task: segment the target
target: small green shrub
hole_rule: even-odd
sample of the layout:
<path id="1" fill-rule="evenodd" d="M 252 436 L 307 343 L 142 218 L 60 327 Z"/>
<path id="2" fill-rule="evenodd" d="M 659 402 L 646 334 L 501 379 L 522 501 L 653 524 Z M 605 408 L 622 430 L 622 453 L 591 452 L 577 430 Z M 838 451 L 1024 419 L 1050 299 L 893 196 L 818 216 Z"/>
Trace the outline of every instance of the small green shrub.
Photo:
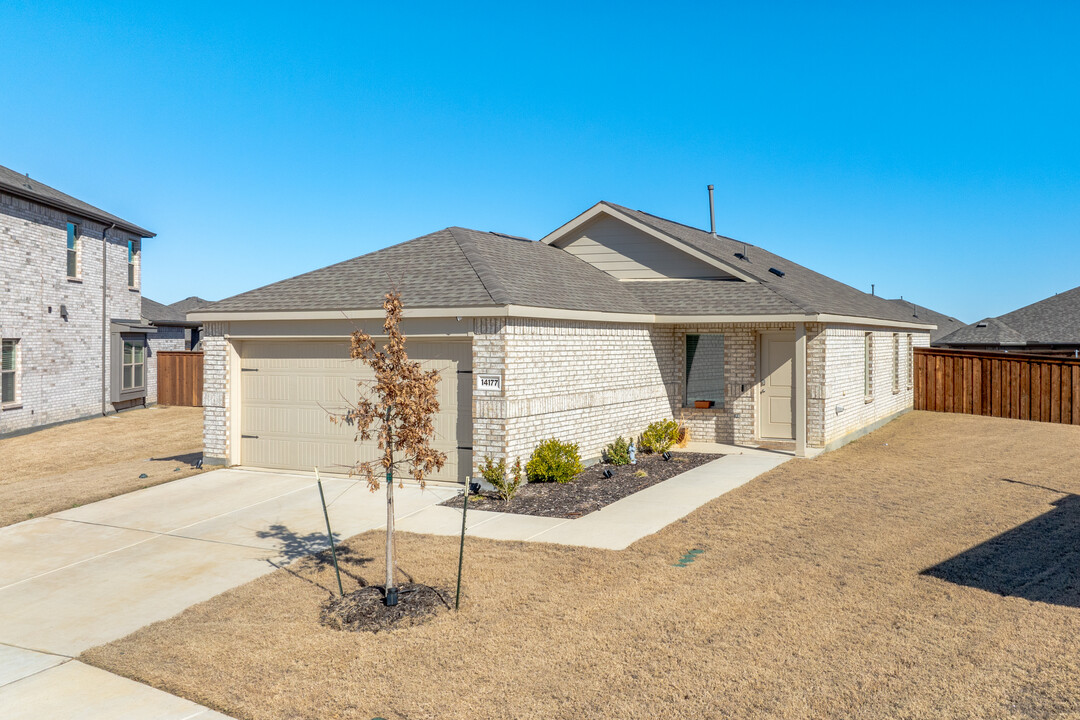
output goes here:
<path id="1" fill-rule="evenodd" d="M 661 453 L 666 452 L 679 440 L 679 424 L 673 420 L 660 420 L 650 424 L 642 434 L 640 440 L 640 445 L 643 451 L 650 453 Z"/>
<path id="2" fill-rule="evenodd" d="M 580 458 L 578 445 L 573 443 L 565 443 L 553 438 L 541 442 L 534 451 L 526 466 L 526 472 L 530 481 L 568 483 L 579 473 L 583 470 Z"/>
<path id="3" fill-rule="evenodd" d="M 506 475 L 506 465 L 505 460 L 500 459 L 497 464 L 490 456 L 485 456 L 480 468 L 483 479 L 493 486 L 498 487 L 497 483 L 502 482 Z"/>
<path id="4" fill-rule="evenodd" d="M 484 480 L 494 487 L 500 498 L 507 504 L 511 501 L 523 482 L 521 462 L 519 457 L 511 468 L 509 476 L 507 475 L 505 459 L 495 463 L 491 457 L 486 456 L 480 469 Z"/>
<path id="5" fill-rule="evenodd" d="M 641 478 L 646 478 L 649 476 L 647 471 L 643 470 L 639 470 L 634 473 L 634 477 Z"/>
<path id="6" fill-rule="evenodd" d="M 618 466 L 630 464 L 629 447 L 629 441 L 620 437 L 604 449 L 603 454 L 605 462 Z"/>

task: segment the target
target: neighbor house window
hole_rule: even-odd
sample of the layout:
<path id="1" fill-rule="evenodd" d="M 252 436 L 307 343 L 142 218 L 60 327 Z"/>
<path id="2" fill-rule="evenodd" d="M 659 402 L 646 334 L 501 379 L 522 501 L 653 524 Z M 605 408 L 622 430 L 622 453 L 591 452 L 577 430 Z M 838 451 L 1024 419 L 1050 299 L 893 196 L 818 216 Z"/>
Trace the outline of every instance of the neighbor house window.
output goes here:
<path id="1" fill-rule="evenodd" d="M 899 365 L 900 361 L 899 350 L 899 333 L 892 333 L 892 349 L 893 353 L 892 362 L 892 390 L 894 394 L 899 393 L 900 387 L 900 374 Z"/>
<path id="2" fill-rule="evenodd" d="M 67 233 L 67 250 L 66 254 L 67 266 L 67 278 L 80 278 L 80 249 L 81 241 L 79 235 L 79 226 L 71 222 L 66 223 Z"/>
<path id="3" fill-rule="evenodd" d="M 867 400 L 873 399 L 873 334 L 867 331 L 864 336 L 864 395 Z"/>
<path id="4" fill-rule="evenodd" d="M 18 366 L 17 361 L 18 341 L 13 339 L 3 339 L 0 343 L 0 405 L 12 404 L 17 402 L 17 376 Z"/>
<path id="5" fill-rule="evenodd" d="M 684 406 L 693 407 L 697 401 L 710 401 L 713 407 L 724 408 L 724 336 L 720 334 L 688 334 L 685 338 L 685 355 L 686 356 Z"/>
<path id="6" fill-rule="evenodd" d="M 122 388 L 126 390 L 143 387 L 145 374 L 145 349 L 143 344 L 123 341 L 123 367 Z"/>
<path id="7" fill-rule="evenodd" d="M 136 268 L 136 258 L 138 250 L 137 242 L 134 240 L 128 240 L 128 262 L 127 266 L 128 272 L 128 285 L 131 289 L 137 287 Z"/>
<path id="8" fill-rule="evenodd" d="M 913 385 L 914 359 L 913 352 L 913 337 L 911 333 L 908 333 L 906 337 L 907 350 L 906 354 L 907 358 L 907 388 L 911 389 Z"/>

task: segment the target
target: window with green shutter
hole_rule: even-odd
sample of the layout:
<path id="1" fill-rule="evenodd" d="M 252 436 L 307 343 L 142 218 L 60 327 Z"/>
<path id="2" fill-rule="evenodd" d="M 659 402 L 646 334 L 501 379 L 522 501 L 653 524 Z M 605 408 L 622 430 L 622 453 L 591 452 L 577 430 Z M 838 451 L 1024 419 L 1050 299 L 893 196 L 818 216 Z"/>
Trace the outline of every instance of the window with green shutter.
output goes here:
<path id="1" fill-rule="evenodd" d="M 78 225 L 69 221 L 67 224 L 67 278 L 75 278 L 79 277 L 79 246 L 80 242 Z"/>
<path id="2" fill-rule="evenodd" d="M 128 246 L 128 285 L 132 288 L 136 287 L 136 270 L 135 261 L 137 249 L 136 248 L 136 242 L 133 240 L 129 240 L 127 244 Z"/>

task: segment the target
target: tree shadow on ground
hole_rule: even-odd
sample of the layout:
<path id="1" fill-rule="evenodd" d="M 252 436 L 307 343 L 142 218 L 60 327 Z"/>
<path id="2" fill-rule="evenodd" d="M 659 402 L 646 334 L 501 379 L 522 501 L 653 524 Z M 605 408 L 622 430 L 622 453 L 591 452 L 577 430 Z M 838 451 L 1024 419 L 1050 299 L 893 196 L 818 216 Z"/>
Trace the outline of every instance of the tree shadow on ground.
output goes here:
<path id="1" fill-rule="evenodd" d="M 153 457 L 149 459 L 152 461 L 169 461 L 188 464 L 190 466 L 194 467 L 197 463 L 203 459 L 203 452 L 193 452 L 164 457 Z"/>
<path id="2" fill-rule="evenodd" d="M 923 570 L 921 574 L 957 584 L 981 589 L 999 594 L 1070 607 L 1080 608 L 1080 515 L 1080 495 L 1067 494 L 1053 503 L 1053 509 L 930 568 Z"/>
<path id="3" fill-rule="evenodd" d="M 301 535 L 283 525 L 277 524 L 266 530 L 256 532 L 258 538 L 274 538 L 280 542 L 280 562 L 266 561 L 276 568 L 284 570 L 297 578 L 321 588 L 332 594 L 337 594 L 337 590 L 329 588 L 292 570 L 288 565 L 302 558 L 307 558 L 312 566 L 319 571 L 325 568 L 333 569 L 334 561 L 328 537 L 325 533 L 310 533 Z M 334 533 L 334 539 L 339 568 L 342 575 L 353 579 L 359 586 L 364 587 L 368 583 L 359 575 L 350 571 L 350 566 L 365 566 L 375 558 L 359 556 L 350 546 L 340 544 L 341 539 L 338 533 Z"/>

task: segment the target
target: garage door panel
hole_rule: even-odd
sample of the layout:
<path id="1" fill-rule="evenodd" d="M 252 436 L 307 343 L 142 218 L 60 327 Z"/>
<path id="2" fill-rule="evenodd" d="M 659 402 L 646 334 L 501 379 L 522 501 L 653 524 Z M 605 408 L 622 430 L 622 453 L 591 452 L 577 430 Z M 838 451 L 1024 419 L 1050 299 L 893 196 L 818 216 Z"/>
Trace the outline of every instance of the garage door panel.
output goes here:
<path id="1" fill-rule="evenodd" d="M 316 466 L 328 472 L 344 472 L 361 461 L 374 461 L 378 452 L 375 441 L 355 442 L 356 427 L 330 421 L 329 413 L 340 414 L 362 394 L 357 383 L 374 380 L 368 367 L 348 357 L 348 342 L 247 342 L 242 346 L 241 401 L 241 464 L 306 471 Z M 433 446 L 447 455 L 447 464 L 433 478 L 459 481 L 471 466 L 471 451 L 457 448 L 471 446 L 471 374 L 457 372 L 471 368 L 471 345 L 466 342 L 417 342 L 408 343 L 410 358 L 421 361 L 425 368 L 440 370 L 441 378 L 438 390 L 440 410 L 434 419 L 435 435 Z"/>

